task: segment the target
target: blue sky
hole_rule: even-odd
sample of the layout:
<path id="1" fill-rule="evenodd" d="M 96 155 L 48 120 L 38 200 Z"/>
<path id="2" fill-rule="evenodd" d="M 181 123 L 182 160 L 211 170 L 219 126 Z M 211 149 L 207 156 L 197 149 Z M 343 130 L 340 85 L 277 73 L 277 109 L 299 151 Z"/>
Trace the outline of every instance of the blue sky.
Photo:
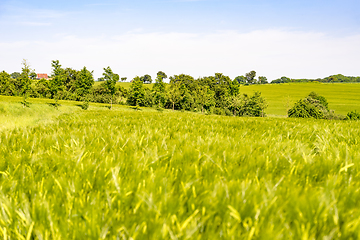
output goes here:
<path id="1" fill-rule="evenodd" d="M 27 59 L 36 71 L 50 73 L 51 60 L 58 59 L 63 66 L 79 69 L 85 66 L 93 71 L 96 78 L 101 76 L 103 67 L 111 66 L 115 72 L 130 79 L 137 75 L 149 74 L 154 76 L 159 69 L 170 75 L 185 73 L 195 77 L 212 75 L 216 72 L 221 72 L 233 78 L 253 70 L 271 80 L 284 76 L 295 78 L 317 78 L 339 73 L 360 76 L 360 1 L 350 0 L 267 0 L 254 0 L 250 1 L 234 0 L 142 0 L 68 1 L 46 1 L 42 0 L 14 1 L 1 0 L 0 5 L 0 69 L 9 72 L 20 71 L 22 59 Z"/>

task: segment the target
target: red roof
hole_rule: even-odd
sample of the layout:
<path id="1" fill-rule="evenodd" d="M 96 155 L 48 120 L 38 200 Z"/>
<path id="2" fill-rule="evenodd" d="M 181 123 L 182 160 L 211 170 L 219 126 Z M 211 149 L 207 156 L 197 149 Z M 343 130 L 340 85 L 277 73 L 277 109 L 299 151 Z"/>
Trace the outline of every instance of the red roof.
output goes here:
<path id="1" fill-rule="evenodd" d="M 37 78 L 40 79 L 45 78 L 43 79 L 48 79 L 48 75 L 46 73 L 44 74 L 37 74 Z"/>

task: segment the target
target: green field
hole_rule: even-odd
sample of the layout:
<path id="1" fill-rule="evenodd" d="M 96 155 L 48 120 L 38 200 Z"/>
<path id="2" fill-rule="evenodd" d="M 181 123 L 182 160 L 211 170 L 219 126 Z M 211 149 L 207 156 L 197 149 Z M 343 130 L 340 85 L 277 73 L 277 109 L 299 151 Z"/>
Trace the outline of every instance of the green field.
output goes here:
<path id="1" fill-rule="evenodd" d="M 20 102 L 22 98 L 0 96 L 0 239 L 273 239 L 360 239 L 360 121 L 335 121 L 277 118 L 241 118 L 172 111 L 160 112 L 150 108 L 142 108 L 138 111 L 128 106 L 116 106 L 110 111 L 105 104 L 91 104 L 88 111 L 81 110 L 78 102 L 60 101 L 61 106 L 57 109 L 49 105 L 53 100 L 43 99 L 30 99 L 31 108 L 23 108 Z M 284 108 L 276 97 L 289 92 L 294 99 L 303 97 L 313 90 L 328 98 L 330 107 L 335 110 L 334 103 L 346 103 L 352 94 L 341 93 L 347 89 L 356 90 L 357 84 L 341 84 L 337 94 L 345 99 L 331 99 L 325 94 L 333 91 L 332 85 L 320 84 L 318 89 L 310 88 L 311 84 L 301 84 L 289 89 L 289 85 L 243 86 L 241 92 L 260 90 L 269 102 L 269 116 Z M 276 101 L 280 104 L 272 108 L 270 103 Z M 338 110 L 346 113 L 346 107 Z"/>
<path id="2" fill-rule="evenodd" d="M 254 91 L 260 91 L 267 101 L 269 106 L 266 112 L 270 115 L 274 116 L 287 115 L 287 109 L 293 106 L 294 102 L 307 96 L 310 92 L 314 91 L 320 95 L 324 96 L 328 101 L 330 109 L 335 110 L 336 113 L 345 115 L 349 112 L 355 110 L 360 111 L 360 84 L 356 83 L 352 84 L 336 83 L 331 84 L 325 83 L 292 83 L 288 84 L 272 84 L 262 85 L 242 86 L 239 92 L 251 94 Z"/>

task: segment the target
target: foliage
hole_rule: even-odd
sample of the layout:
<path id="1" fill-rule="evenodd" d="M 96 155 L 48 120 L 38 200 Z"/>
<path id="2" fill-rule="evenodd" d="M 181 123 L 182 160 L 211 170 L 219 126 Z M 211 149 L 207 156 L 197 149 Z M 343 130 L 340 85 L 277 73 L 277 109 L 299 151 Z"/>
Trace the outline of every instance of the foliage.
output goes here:
<path id="1" fill-rule="evenodd" d="M 180 83 L 176 82 L 170 82 L 169 90 L 167 92 L 167 99 L 170 103 L 173 111 L 174 109 L 175 111 L 175 103 L 178 103 L 181 98 L 180 85 Z"/>
<path id="2" fill-rule="evenodd" d="M 238 111 L 240 116 L 260 117 L 264 117 L 266 115 L 264 111 L 267 107 L 267 105 L 266 101 L 264 97 L 262 97 L 260 92 L 255 92 L 254 95 L 250 96 L 246 94 L 243 95 L 242 102 L 240 106 Z"/>
<path id="3" fill-rule="evenodd" d="M 356 111 L 352 111 L 347 114 L 346 119 L 349 120 L 360 120 L 360 113 L 355 110 Z"/>
<path id="4" fill-rule="evenodd" d="M 131 106 L 145 106 L 148 104 L 145 98 L 145 93 L 146 95 L 145 88 L 143 85 L 143 81 L 139 78 L 141 77 L 135 77 L 132 81 L 130 88 L 128 92 L 127 104 Z"/>
<path id="5" fill-rule="evenodd" d="M 141 80 L 141 82 L 142 80 L 144 84 L 151 84 L 152 83 L 152 79 L 150 75 L 147 74 L 145 75 L 140 78 Z"/>
<path id="6" fill-rule="evenodd" d="M 9 74 L 4 71 L 0 72 L 0 93 L 1 95 L 12 96 L 16 95 L 16 88 L 14 79 L 12 79 L 10 74 Z"/>
<path id="7" fill-rule="evenodd" d="M 22 69 L 21 75 L 16 80 L 18 88 L 19 95 L 24 96 L 26 98 L 31 86 L 32 81 L 30 78 L 30 73 L 31 71 L 29 63 L 24 59 L 22 63 L 23 66 Z"/>
<path id="8" fill-rule="evenodd" d="M 12 74 L 11 72 L 11 77 L 12 79 L 16 79 L 20 77 L 22 75 L 18 72 L 13 72 Z"/>
<path id="9" fill-rule="evenodd" d="M 157 74 L 156 82 L 155 83 L 152 90 L 153 90 L 153 97 L 154 103 L 158 105 L 158 107 L 163 107 L 166 101 L 166 84 L 164 81 L 165 78 L 167 78 L 167 76 L 164 72 L 160 71 Z"/>
<path id="10" fill-rule="evenodd" d="M 66 79 L 65 71 L 64 70 L 61 65 L 60 66 L 59 60 L 53 60 L 52 63 L 52 74 L 49 86 L 52 97 L 53 99 L 54 97 L 57 101 L 59 98 L 59 92 L 63 91 L 64 89 L 64 83 Z"/>
<path id="11" fill-rule="evenodd" d="M 291 82 L 291 79 L 287 77 L 284 76 L 280 78 L 275 80 L 271 81 L 271 83 L 287 83 Z"/>
<path id="12" fill-rule="evenodd" d="M 76 90 L 75 91 L 77 96 L 82 98 L 89 94 L 94 84 L 93 72 L 91 72 L 84 67 L 83 69 L 78 72 L 75 83 L 74 84 Z"/>
<path id="13" fill-rule="evenodd" d="M 248 73 L 246 73 L 246 80 L 248 84 L 252 84 L 255 83 L 256 72 L 255 71 L 251 71 Z"/>
<path id="14" fill-rule="evenodd" d="M 288 117 L 303 118 L 309 118 L 322 119 L 324 116 L 323 112 L 320 109 L 313 105 L 311 101 L 310 102 L 308 98 L 304 98 L 306 99 L 302 99 L 295 103 L 293 107 L 292 108 L 288 110 Z"/>
<path id="15" fill-rule="evenodd" d="M 108 68 L 104 68 L 104 70 L 103 77 L 105 82 L 104 83 L 105 88 L 108 90 L 111 96 L 111 107 L 112 109 L 113 98 L 116 91 L 116 82 L 119 81 L 119 75 L 114 73 L 110 67 L 106 67 Z"/>
<path id="16" fill-rule="evenodd" d="M 242 76 L 238 76 L 233 80 L 235 80 L 240 84 L 245 84 L 246 82 L 246 77 Z"/>
<path id="17" fill-rule="evenodd" d="M 310 98 L 315 99 L 319 101 L 319 105 L 320 104 L 324 107 L 325 107 L 326 110 L 329 110 L 328 105 L 327 99 L 325 97 L 321 96 L 314 92 L 311 92 L 309 95 Z"/>
<path id="18" fill-rule="evenodd" d="M 326 119 L 329 114 L 328 104 L 326 98 L 322 96 L 320 96 L 314 92 L 312 92 L 304 99 L 302 99 L 295 103 L 294 107 L 288 110 L 288 117 L 305 118 Z"/>
<path id="19" fill-rule="evenodd" d="M 35 70 L 32 70 L 29 75 L 29 77 L 33 80 L 35 80 L 37 77 L 37 73 L 36 75 Z"/>
<path id="20" fill-rule="evenodd" d="M 264 76 L 259 76 L 258 78 L 258 82 L 256 83 L 261 84 L 267 84 L 268 82 L 267 83 L 267 78 Z"/>
<path id="21" fill-rule="evenodd" d="M 89 107 L 89 102 L 90 101 L 86 100 L 79 106 L 84 110 L 87 110 Z"/>

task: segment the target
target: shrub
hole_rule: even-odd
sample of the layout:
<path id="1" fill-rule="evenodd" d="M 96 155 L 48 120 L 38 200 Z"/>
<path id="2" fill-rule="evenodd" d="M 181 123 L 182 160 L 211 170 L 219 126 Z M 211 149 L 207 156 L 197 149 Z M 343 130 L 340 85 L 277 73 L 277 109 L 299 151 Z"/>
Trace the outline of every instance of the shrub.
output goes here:
<path id="1" fill-rule="evenodd" d="M 87 110 L 89 107 L 89 101 L 85 100 L 80 106 L 83 110 Z"/>
<path id="2" fill-rule="evenodd" d="M 326 98 L 317 94 L 318 93 L 312 92 L 307 96 L 310 97 L 313 99 L 314 99 L 318 100 L 320 104 L 326 108 L 328 110 L 329 110 L 328 107 L 328 103 Z"/>
<path id="3" fill-rule="evenodd" d="M 265 98 L 262 97 L 260 92 L 255 92 L 253 96 L 249 96 L 245 93 L 242 99 L 242 103 L 240 107 L 238 112 L 240 116 L 260 117 L 264 117 L 267 115 L 263 112 L 267 107 L 267 102 L 266 104 Z"/>
<path id="4" fill-rule="evenodd" d="M 352 111 L 347 114 L 346 119 L 347 120 L 360 120 L 360 113 L 359 113 L 355 110 L 356 111 Z"/>
<path id="5" fill-rule="evenodd" d="M 325 97 L 317 95 L 315 92 L 311 92 L 305 99 L 302 99 L 296 102 L 292 108 L 288 110 L 288 117 L 301 118 L 305 118 L 326 119 L 331 119 L 335 116 L 334 112 L 329 113 L 327 101 Z"/>

